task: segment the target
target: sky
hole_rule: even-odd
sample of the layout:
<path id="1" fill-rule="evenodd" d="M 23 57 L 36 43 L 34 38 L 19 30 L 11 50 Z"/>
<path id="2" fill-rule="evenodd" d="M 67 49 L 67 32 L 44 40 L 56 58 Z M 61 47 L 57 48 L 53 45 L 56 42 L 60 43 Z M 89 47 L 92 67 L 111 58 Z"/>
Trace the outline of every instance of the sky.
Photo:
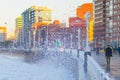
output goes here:
<path id="1" fill-rule="evenodd" d="M 52 9 L 52 18 L 53 20 L 58 19 L 62 22 L 66 22 L 67 23 L 68 16 L 75 16 L 76 13 L 75 12 L 76 7 L 77 7 L 83 4 L 84 3 L 88 3 L 94 1 L 92 0 L 11 0 L 13 1 L 9 0 L 0 0 L 0 26 L 7 26 L 7 33 L 10 34 L 14 32 L 15 28 L 15 19 L 19 16 L 20 16 L 23 11 L 28 8 L 32 6 L 32 5 L 41 6 L 45 6 Z M 8 24 L 5 24 L 6 23 Z"/>

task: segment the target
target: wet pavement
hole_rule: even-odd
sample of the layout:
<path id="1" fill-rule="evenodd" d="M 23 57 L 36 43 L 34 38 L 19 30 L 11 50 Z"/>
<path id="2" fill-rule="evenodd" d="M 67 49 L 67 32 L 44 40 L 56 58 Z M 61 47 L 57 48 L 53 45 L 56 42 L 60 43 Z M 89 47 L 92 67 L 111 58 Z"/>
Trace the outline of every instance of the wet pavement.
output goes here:
<path id="1" fill-rule="evenodd" d="M 114 78 L 116 80 L 120 80 L 120 55 L 113 53 L 113 56 L 111 58 L 111 62 L 110 66 L 111 67 L 107 66 L 106 62 L 105 55 L 104 53 L 100 53 L 99 55 L 94 52 L 93 51 L 92 56 L 95 60 L 97 63 L 98 61 L 98 65 L 99 63 L 101 67 L 108 73 L 109 73 L 110 77 Z"/>

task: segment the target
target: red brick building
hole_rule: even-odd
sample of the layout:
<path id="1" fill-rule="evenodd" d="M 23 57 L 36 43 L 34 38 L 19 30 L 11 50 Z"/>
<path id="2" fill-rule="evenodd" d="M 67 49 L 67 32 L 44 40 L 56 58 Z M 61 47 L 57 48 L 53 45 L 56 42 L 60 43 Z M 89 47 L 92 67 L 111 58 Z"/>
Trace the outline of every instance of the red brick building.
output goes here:
<path id="1" fill-rule="evenodd" d="M 73 46 L 74 48 L 78 48 L 78 37 L 80 37 L 80 44 L 83 49 L 85 46 L 84 42 L 85 44 L 86 35 L 86 24 L 85 20 L 82 19 L 78 17 L 72 17 L 70 18 L 69 19 L 69 30 L 71 35 L 72 33 L 73 37 Z M 80 28 L 80 36 L 78 36 L 78 31 Z"/>
<path id="2" fill-rule="evenodd" d="M 95 22 L 94 27 L 95 25 L 94 29 L 94 33 L 95 41 L 99 42 L 103 42 L 101 43 L 106 44 L 104 43 L 108 44 L 108 43 L 114 46 L 117 46 L 120 42 L 120 13 L 119 15 L 120 11 L 120 1 L 118 0 L 94 0 L 94 14 L 95 12 L 94 19 Z"/>

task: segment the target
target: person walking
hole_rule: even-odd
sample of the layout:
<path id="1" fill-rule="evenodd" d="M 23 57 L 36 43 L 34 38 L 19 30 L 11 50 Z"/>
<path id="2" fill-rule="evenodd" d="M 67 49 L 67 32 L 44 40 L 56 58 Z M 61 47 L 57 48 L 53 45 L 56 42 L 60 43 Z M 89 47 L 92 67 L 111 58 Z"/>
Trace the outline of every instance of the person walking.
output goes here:
<path id="1" fill-rule="evenodd" d="M 111 50 L 110 45 L 107 45 L 107 48 L 105 50 L 105 54 L 107 65 L 108 66 L 110 67 L 110 62 L 112 55 L 112 48 Z"/>
<path id="2" fill-rule="evenodd" d="M 99 47 L 97 47 L 96 50 L 96 54 L 99 55 Z"/>

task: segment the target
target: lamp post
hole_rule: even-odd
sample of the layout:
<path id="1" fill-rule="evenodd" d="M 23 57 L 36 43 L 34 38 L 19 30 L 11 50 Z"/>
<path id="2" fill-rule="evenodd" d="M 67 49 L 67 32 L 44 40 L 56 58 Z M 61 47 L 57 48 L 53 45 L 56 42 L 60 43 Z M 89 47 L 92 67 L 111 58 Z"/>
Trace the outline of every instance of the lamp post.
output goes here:
<path id="1" fill-rule="evenodd" d="M 89 42 L 88 37 L 88 32 L 89 24 L 90 16 L 90 12 L 86 12 L 85 16 L 86 22 L 86 44 L 84 56 L 84 71 L 87 78 L 87 55 L 88 55 L 92 54 L 90 52 Z"/>
<path id="2" fill-rule="evenodd" d="M 48 26 L 46 26 L 47 30 L 46 31 L 47 35 L 46 33 L 46 49 L 48 49 Z"/>
<path id="3" fill-rule="evenodd" d="M 78 48 L 77 57 L 79 57 L 79 52 L 81 47 L 80 44 L 80 32 L 81 32 L 79 27 L 78 32 Z"/>
<path id="4" fill-rule="evenodd" d="M 35 49 L 35 42 L 36 34 L 36 30 L 33 30 L 33 38 L 34 36 L 33 41 L 33 52 Z"/>
<path id="5" fill-rule="evenodd" d="M 71 48 L 70 46 L 71 50 L 70 48 L 70 55 L 72 52 L 72 37 L 73 37 L 71 33 L 71 43 L 70 41 L 71 45 L 70 43 Z"/>
<path id="6" fill-rule="evenodd" d="M 19 37 L 20 35 L 20 40 L 19 38 L 20 41 L 19 40 L 20 43 L 20 49 L 22 45 L 22 27 L 20 30 Z"/>
<path id="7" fill-rule="evenodd" d="M 29 49 L 31 49 L 31 30 L 29 30 Z"/>
<path id="8" fill-rule="evenodd" d="M 88 30 L 89 26 L 90 14 L 89 12 L 86 12 L 85 16 L 86 20 L 86 43 L 85 52 L 90 52 L 89 42 L 88 37 Z"/>

